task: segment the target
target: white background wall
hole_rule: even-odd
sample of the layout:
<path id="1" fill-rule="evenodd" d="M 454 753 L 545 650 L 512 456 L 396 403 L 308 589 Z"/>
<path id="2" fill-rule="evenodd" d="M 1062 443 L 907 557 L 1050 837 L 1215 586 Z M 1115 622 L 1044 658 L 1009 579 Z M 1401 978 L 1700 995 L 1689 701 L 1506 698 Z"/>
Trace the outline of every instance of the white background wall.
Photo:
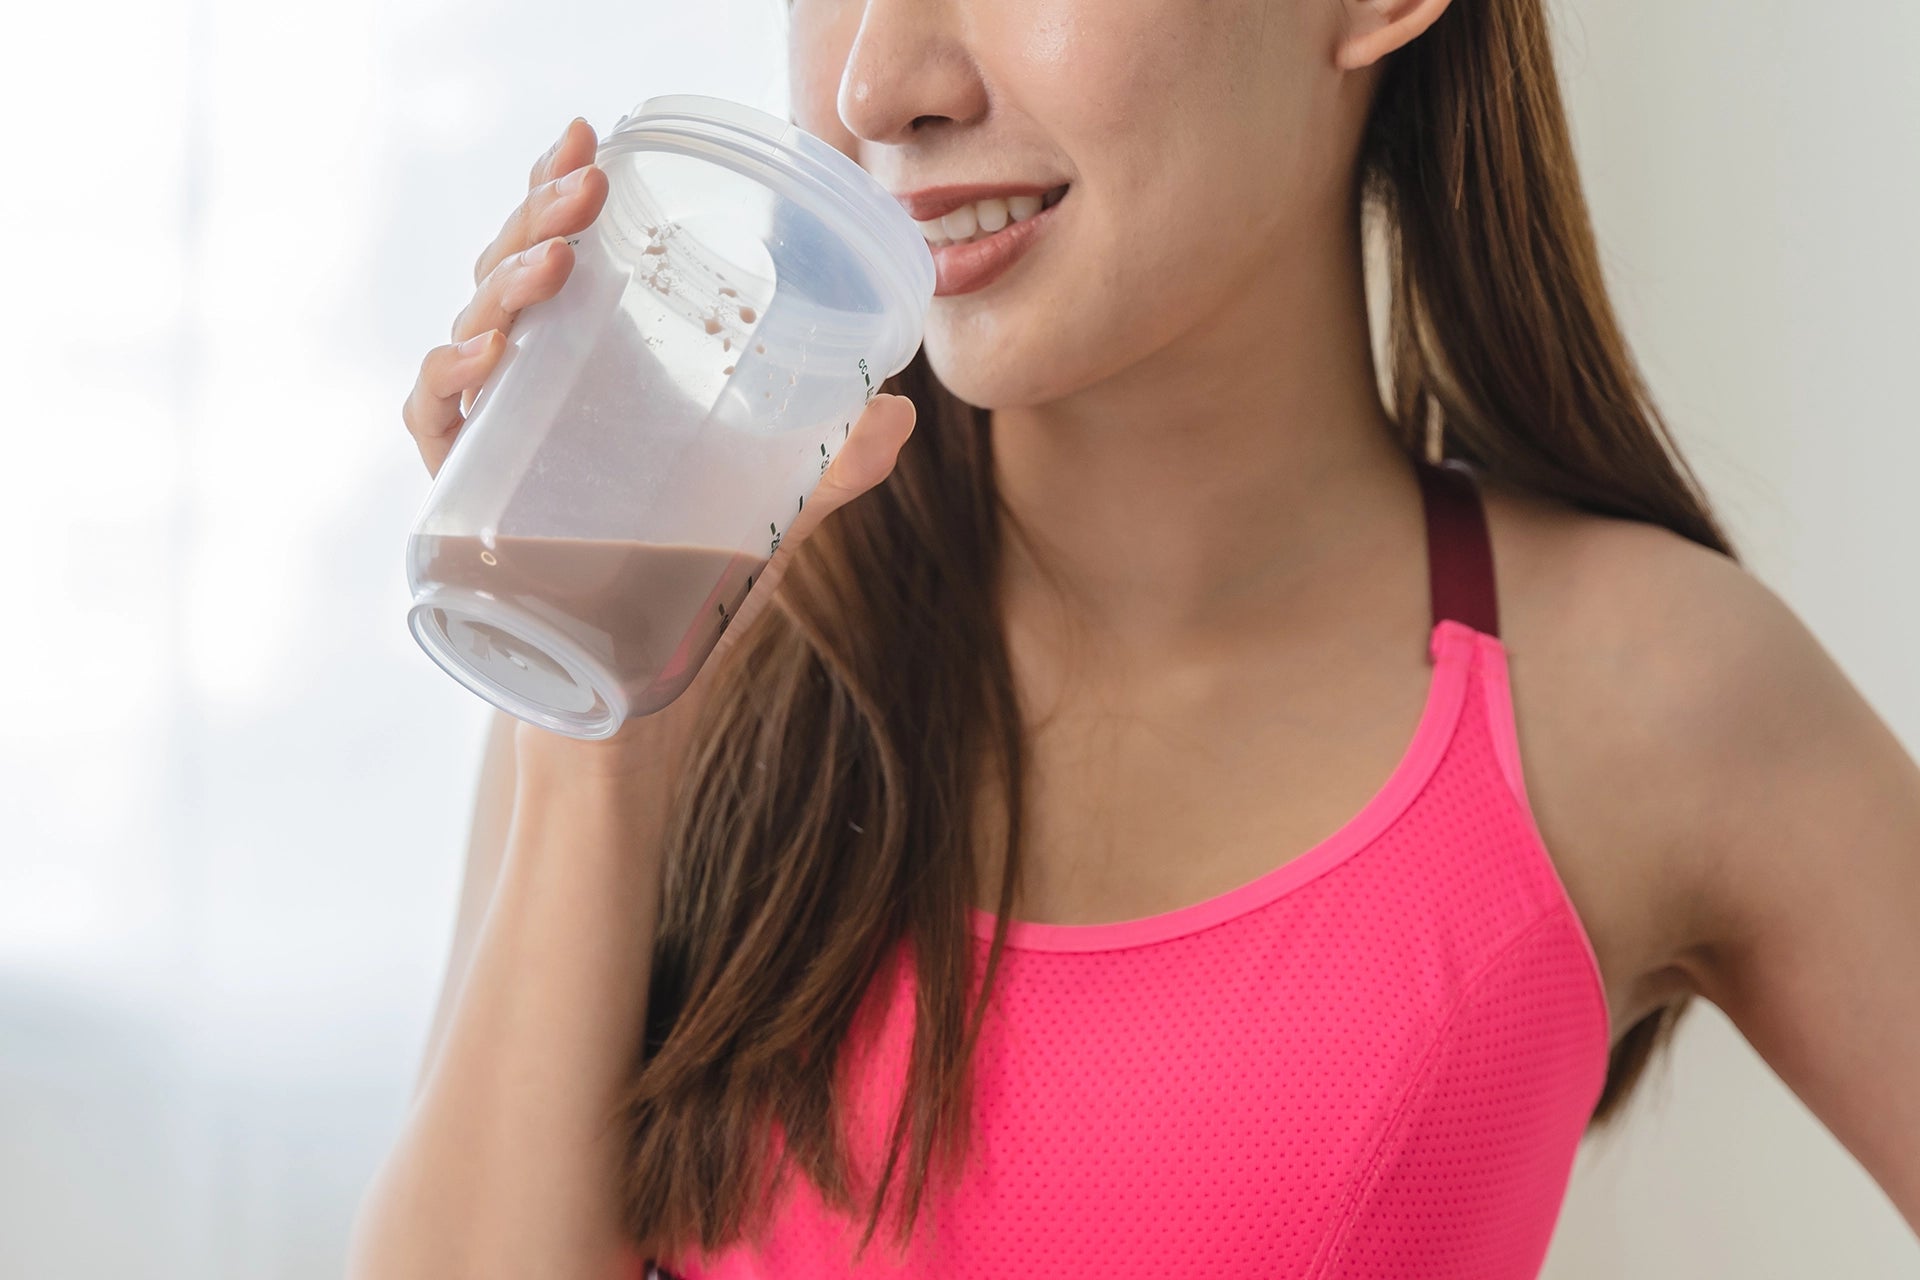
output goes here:
<path id="1" fill-rule="evenodd" d="M 448 942 L 486 709 L 431 665 L 406 634 L 402 544 L 427 482 L 397 414 L 418 362 L 466 299 L 473 259 L 524 189 L 525 170 L 575 112 L 603 131 L 641 98 L 668 91 L 714 92 L 785 113 L 783 42 L 775 0 L 541 5 L 341 0 L 319 7 L 152 0 L 16 14 L 0 47 L 0 236 L 10 248 L 0 311 L 0 548 L 6 548 L 0 682 L 0 1276 L 86 1280 L 312 1280 L 339 1275 L 353 1203 L 402 1116 Z M 1657 392 L 1755 569 L 1791 601 L 1906 743 L 1920 742 L 1920 597 L 1907 566 L 1920 541 L 1907 488 L 1920 469 L 1920 426 L 1905 378 L 1920 282 L 1920 14 L 1887 0 L 1840 12 L 1797 3 L 1562 3 L 1563 64 L 1589 189 L 1619 301 Z M 1920 1248 L 1883 1196 L 1709 1005 L 1700 1007 L 1674 1061 L 1617 1140 L 1585 1149 L 1547 1272 L 1554 1280 L 1914 1275 Z"/>

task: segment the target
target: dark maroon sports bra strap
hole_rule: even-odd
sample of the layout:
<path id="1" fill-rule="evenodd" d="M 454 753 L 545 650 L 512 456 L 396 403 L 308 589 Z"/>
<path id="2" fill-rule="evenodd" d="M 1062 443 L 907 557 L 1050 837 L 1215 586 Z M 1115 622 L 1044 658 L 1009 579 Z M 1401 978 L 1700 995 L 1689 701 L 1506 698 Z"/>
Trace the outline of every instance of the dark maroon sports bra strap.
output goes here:
<path id="1" fill-rule="evenodd" d="M 1479 488 L 1469 463 L 1453 457 L 1436 465 L 1417 455 L 1413 460 L 1422 486 L 1426 523 L 1433 622 L 1453 618 L 1477 630 L 1497 637 L 1497 603 L 1491 549 Z"/>

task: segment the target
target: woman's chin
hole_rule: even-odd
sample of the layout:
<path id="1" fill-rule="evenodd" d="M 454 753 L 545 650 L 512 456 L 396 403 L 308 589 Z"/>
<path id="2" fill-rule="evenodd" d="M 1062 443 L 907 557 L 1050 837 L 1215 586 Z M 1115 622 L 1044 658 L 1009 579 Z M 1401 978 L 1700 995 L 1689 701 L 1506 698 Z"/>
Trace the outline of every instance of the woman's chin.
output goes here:
<path id="1" fill-rule="evenodd" d="M 1022 349 L 1027 358 L 1015 363 L 986 350 L 937 344 L 930 340 L 925 349 L 930 368 L 943 386 L 965 404 L 988 409 L 1035 404 L 1059 396 L 1058 379 L 1044 370 L 1044 365 L 1031 362 L 1032 348 Z"/>

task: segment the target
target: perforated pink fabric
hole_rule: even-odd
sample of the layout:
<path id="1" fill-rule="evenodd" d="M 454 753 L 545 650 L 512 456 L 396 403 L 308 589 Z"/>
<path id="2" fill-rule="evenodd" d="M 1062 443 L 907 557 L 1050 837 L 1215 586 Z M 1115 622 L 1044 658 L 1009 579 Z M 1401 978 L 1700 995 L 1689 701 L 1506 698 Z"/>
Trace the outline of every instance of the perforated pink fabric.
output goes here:
<path id="1" fill-rule="evenodd" d="M 1525 803 L 1502 641 L 1452 617 L 1438 620 L 1428 636 L 1433 668 L 1424 713 L 1402 759 L 1377 794 L 1337 832 L 1263 876 L 1210 900 L 1143 919 L 1084 927 L 1015 923 L 977 1059 L 976 1142 L 963 1178 L 933 1187 L 907 1253 L 893 1256 L 883 1227 L 857 1268 L 850 1258 L 862 1221 L 829 1215 L 803 1177 L 787 1179 L 765 1240 L 662 1264 L 687 1280 L 824 1277 L 1111 1279 L 1150 1268 L 1204 1277 L 1520 1280 L 1538 1274 L 1581 1135 L 1605 1080 L 1609 1020 L 1597 961 Z M 876 1030 L 850 1069 L 854 1158 L 873 1177 L 904 1074 L 911 1023 L 912 968 L 898 949 L 891 970 L 868 996 Z M 975 911 L 976 946 L 983 961 L 993 917 Z"/>

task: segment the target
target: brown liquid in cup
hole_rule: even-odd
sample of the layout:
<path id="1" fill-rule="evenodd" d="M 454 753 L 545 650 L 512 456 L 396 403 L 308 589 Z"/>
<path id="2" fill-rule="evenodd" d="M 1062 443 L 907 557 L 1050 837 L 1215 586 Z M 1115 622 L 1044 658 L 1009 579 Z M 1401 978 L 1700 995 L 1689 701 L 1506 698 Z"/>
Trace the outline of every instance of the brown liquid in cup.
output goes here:
<path id="1" fill-rule="evenodd" d="M 424 580 L 491 593 L 497 600 L 527 612 L 567 635 L 611 671 L 625 692 L 631 716 L 646 715 L 667 705 L 690 684 L 770 558 L 718 547 L 556 537 L 496 536 L 490 546 L 474 536 L 414 535 L 411 552 Z"/>

